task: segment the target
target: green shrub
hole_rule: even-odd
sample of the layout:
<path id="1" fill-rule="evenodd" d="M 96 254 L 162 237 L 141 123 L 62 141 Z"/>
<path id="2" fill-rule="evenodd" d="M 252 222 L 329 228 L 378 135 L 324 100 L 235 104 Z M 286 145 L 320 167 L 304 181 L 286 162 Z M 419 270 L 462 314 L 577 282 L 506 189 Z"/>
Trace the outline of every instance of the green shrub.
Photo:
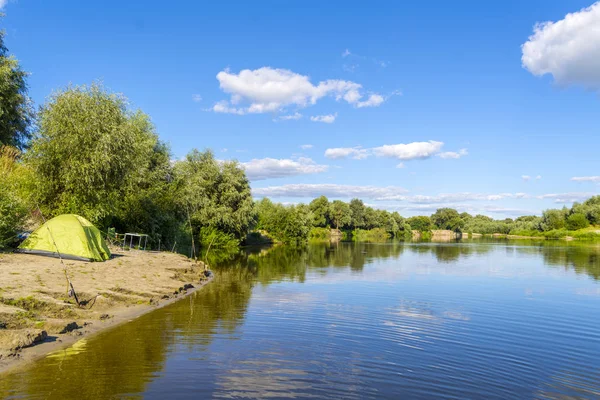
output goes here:
<path id="1" fill-rule="evenodd" d="M 201 227 L 199 235 L 199 240 L 202 247 L 206 249 L 210 248 L 212 249 L 231 250 L 235 250 L 239 245 L 239 240 L 232 234 L 225 233 L 216 229 L 212 227 Z"/>
<path id="2" fill-rule="evenodd" d="M 579 240 L 600 240 L 600 234 L 595 232 L 591 232 L 587 231 L 588 232 L 575 232 L 571 235 L 575 238 Z"/>
<path id="3" fill-rule="evenodd" d="M 18 158 L 20 154 L 18 150 L 14 148 L 6 146 L 0 146 L 0 248 L 9 247 L 16 243 L 16 236 L 19 231 L 23 229 L 28 213 L 24 183 L 29 180 L 28 175 L 29 171 L 18 162 Z"/>
<path id="4" fill-rule="evenodd" d="M 590 224 L 586 217 L 583 213 L 575 213 L 570 215 L 567 219 L 566 223 L 567 229 L 572 230 L 577 230 L 587 228 Z"/>
<path id="5" fill-rule="evenodd" d="M 369 230 L 355 229 L 352 233 L 352 241 L 361 241 L 374 242 L 385 241 L 391 238 L 391 236 L 385 229 L 381 228 L 376 228 Z"/>
<path id="6" fill-rule="evenodd" d="M 329 239 L 331 236 L 331 229 L 327 228 L 318 227 L 314 227 L 310 230 L 309 234 L 309 238 L 312 239 Z"/>

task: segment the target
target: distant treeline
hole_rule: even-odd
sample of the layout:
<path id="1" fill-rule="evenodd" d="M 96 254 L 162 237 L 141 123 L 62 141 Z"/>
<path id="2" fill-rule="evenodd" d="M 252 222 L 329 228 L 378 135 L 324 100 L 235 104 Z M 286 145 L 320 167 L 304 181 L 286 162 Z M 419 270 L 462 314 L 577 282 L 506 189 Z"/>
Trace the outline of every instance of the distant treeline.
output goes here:
<path id="1" fill-rule="evenodd" d="M 341 235 L 363 240 L 412 237 L 412 230 L 422 231 L 424 238 L 433 229 L 447 229 L 459 232 L 528 234 L 533 235 L 562 235 L 600 222 L 600 197 L 595 197 L 570 209 L 544 211 L 543 217 L 529 216 L 498 221 L 481 215 L 472 216 L 449 208 L 440 209 L 430 217 L 420 216 L 405 219 L 399 213 L 373 209 L 358 199 L 347 202 L 320 197 L 305 205 L 281 205 L 265 199 L 256 202 L 252 199 L 249 182 L 243 168 L 235 161 L 218 161 L 210 151 L 191 150 L 184 159 L 174 161 L 168 145 L 160 140 L 148 115 L 139 110 L 131 109 L 126 97 L 109 91 L 99 84 L 87 86 L 71 86 L 53 93 L 36 112 L 27 94 L 26 75 L 4 45 L 4 34 L 0 31 L 0 248 L 17 244 L 19 232 L 38 226 L 43 216 L 47 218 L 66 213 L 81 214 L 107 233 L 111 227 L 118 232 L 138 232 L 150 234 L 153 249 L 160 243 L 163 249 L 189 245 L 191 238 L 204 247 L 235 248 L 239 245 L 274 241 L 289 243 Z"/>
<path id="2" fill-rule="evenodd" d="M 412 230 L 404 218 L 397 212 L 391 212 L 374 209 L 365 205 L 360 199 L 354 199 L 347 203 L 339 200 L 329 201 L 324 195 L 313 200 L 307 205 L 303 204 L 286 206 L 275 203 L 266 198 L 256 202 L 257 222 L 256 229 L 267 232 L 274 240 L 286 243 L 297 241 L 303 241 L 309 238 L 322 239 L 329 238 L 332 234 L 349 235 L 359 239 L 403 237 Z M 332 228 L 337 230 L 332 232 Z"/>

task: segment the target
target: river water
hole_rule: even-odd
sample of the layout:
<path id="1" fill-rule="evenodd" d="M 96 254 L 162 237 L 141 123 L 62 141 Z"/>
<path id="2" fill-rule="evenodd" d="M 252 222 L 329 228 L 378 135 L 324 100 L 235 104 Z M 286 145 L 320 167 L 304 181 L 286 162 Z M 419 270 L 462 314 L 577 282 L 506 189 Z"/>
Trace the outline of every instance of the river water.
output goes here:
<path id="1" fill-rule="evenodd" d="M 286 247 L 250 251 L 212 261 L 216 275 L 214 282 L 190 297 L 45 358 L 20 371 L 0 377 L 0 397 L 53 399 L 166 398 L 200 399 L 220 398 L 479 399 L 534 399 L 600 398 L 600 250 L 598 246 L 550 242 L 472 242 L 456 243 L 314 244 L 300 250 Z"/>

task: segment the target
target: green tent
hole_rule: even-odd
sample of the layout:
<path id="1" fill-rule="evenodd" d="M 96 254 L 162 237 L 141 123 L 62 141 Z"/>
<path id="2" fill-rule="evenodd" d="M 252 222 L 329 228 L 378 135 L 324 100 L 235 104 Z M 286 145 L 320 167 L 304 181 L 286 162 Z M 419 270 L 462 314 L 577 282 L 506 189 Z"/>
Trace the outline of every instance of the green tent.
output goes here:
<path id="1" fill-rule="evenodd" d="M 83 217 L 73 214 L 65 214 L 56 217 L 48 221 L 32 233 L 19 247 L 20 252 L 58 257 L 57 248 L 62 258 L 69 259 L 87 261 L 105 261 L 109 259 L 111 255 L 110 251 L 100 232 L 96 227 Z"/>

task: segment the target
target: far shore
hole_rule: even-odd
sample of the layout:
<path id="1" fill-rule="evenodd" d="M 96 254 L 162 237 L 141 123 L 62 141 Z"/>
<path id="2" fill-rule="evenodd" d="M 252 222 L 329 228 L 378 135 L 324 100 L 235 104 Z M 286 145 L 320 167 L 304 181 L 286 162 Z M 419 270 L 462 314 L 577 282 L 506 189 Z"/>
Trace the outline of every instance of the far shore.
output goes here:
<path id="1" fill-rule="evenodd" d="M 0 373 L 25 366 L 30 362 L 66 348 L 94 335 L 132 320 L 142 315 L 172 303 L 197 291 L 212 279 L 212 275 L 205 273 L 205 266 L 202 262 L 196 263 L 182 255 L 167 252 L 117 251 L 109 261 L 92 263 L 75 261 L 66 261 L 68 273 L 80 301 L 86 304 L 78 308 L 74 299 L 66 294 L 67 284 L 62 265 L 58 259 L 26 254 L 0 254 Z"/>

